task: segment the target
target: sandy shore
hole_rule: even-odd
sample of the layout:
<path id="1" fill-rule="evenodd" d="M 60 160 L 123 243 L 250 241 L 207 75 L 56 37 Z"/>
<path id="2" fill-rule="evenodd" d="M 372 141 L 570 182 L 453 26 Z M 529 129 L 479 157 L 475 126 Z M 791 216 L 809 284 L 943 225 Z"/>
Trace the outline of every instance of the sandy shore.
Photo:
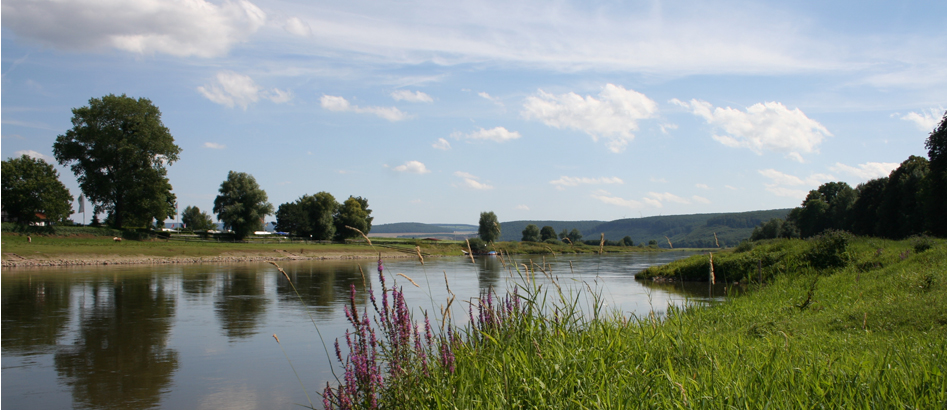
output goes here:
<path id="1" fill-rule="evenodd" d="M 103 265 L 153 265 L 176 264 L 203 264 L 208 263 L 221 264 L 280 261 L 333 260 L 377 259 L 379 254 L 361 253 L 357 254 L 329 253 L 323 255 L 307 256 L 299 256 L 281 252 L 274 256 L 259 255 L 229 255 L 201 257 L 171 257 L 139 256 L 93 256 L 77 258 L 45 258 L 27 259 L 15 254 L 5 254 L 1 264 L 3 268 L 57 267 Z M 402 259 L 415 257 L 408 254 L 397 252 L 383 252 L 380 256 L 384 259 Z"/>

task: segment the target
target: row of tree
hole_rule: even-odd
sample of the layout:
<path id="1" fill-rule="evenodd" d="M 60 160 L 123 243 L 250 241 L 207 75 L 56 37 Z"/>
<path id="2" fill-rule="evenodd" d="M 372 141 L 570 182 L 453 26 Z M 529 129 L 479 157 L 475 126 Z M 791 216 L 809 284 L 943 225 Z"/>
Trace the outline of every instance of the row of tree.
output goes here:
<path id="1" fill-rule="evenodd" d="M 781 237 L 811 237 L 827 230 L 843 230 L 862 235 L 899 239 L 914 235 L 925 234 L 947 238 L 947 111 L 944 116 L 939 126 L 932 131 L 925 143 L 928 153 L 928 158 L 912 155 L 886 177 L 871 180 L 854 188 L 843 182 L 831 182 L 821 185 L 818 189 L 810 191 L 800 207 L 794 208 L 784 220 L 776 219 L 765 222 L 754 230 L 751 240 Z"/>
<path id="2" fill-rule="evenodd" d="M 160 111 L 147 99 L 109 95 L 90 99 L 88 106 L 73 109 L 72 128 L 56 138 L 52 151 L 59 164 L 70 167 L 78 180 L 80 188 L 93 207 L 93 215 L 106 214 L 106 224 L 115 228 L 155 226 L 163 226 L 164 220 L 177 214 L 177 202 L 167 175 L 167 167 L 177 161 L 182 150 L 162 122 Z M 41 222 L 62 223 L 72 214 L 72 196 L 59 179 L 59 174 L 50 164 L 24 155 L 20 158 L 5 160 L 2 164 L 2 209 L 22 227 Z M 304 196 L 294 203 L 283 204 L 278 215 L 281 230 L 320 239 L 346 238 L 359 235 L 346 226 L 355 228 L 366 234 L 370 231 L 372 218 L 367 199 L 353 196 L 339 205 L 329 193 L 321 192 L 313 196 Z M 220 187 L 213 211 L 226 229 L 231 229 L 238 240 L 263 227 L 264 216 L 273 214 L 273 207 L 252 175 L 231 171 Z M 182 214 L 182 222 L 193 230 L 207 230 L 216 228 L 209 214 L 189 205 Z"/>
<path id="3" fill-rule="evenodd" d="M 583 236 L 579 230 L 575 228 L 570 231 L 563 229 L 561 233 L 557 234 L 552 226 L 545 225 L 540 229 L 536 224 L 528 224 L 522 232 L 522 242 L 544 242 L 549 240 L 560 241 L 564 241 L 567 239 L 574 244 L 579 242 Z"/>
<path id="4" fill-rule="evenodd" d="M 276 212 L 277 223 L 276 230 L 286 232 L 299 236 L 309 237 L 315 240 L 341 240 L 358 237 L 362 234 L 367 235 L 371 229 L 373 217 L 371 217 L 372 210 L 368 208 L 368 202 L 365 198 L 351 196 L 341 204 L 337 202 L 333 196 L 327 192 L 320 192 L 313 195 L 304 195 L 295 201 L 282 204 Z"/>

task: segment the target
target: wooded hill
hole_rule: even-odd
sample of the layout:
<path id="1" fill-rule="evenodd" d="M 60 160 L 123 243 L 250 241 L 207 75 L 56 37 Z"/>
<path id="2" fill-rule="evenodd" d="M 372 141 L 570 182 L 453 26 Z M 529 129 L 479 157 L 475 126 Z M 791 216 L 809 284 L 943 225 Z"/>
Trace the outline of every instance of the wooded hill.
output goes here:
<path id="1" fill-rule="evenodd" d="M 773 218 L 785 218 L 790 209 L 771 210 L 736 213 L 720 213 L 662 216 L 623 219 L 612 221 L 522 221 L 500 222 L 501 232 L 500 241 L 521 241 L 522 232 L 528 224 L 533 224 L 540 228 L 547 226 L 553 227 L 557 233 L 578 229 L 582 234 L 584 240 L 598 240 L 603 232 L 607 240 L 619 241 L 626 236 L 630 236 L 635 245 L 645 244 L 654 239 L 660 247 L 668 248 L 667 236 L 676 248 L 716 247 L 714 232 L 722 247 L 734 246 L 750 236 L 754 228 Z M 476 232 L 478 227 L 474 225 L 450 224 L 397 223 L 372 226 L 371 233 L 389 233 L 420 234 L 451 233 L 457 231 Z"/>
<path id="2" fill-rule="evenodd" d="M 596 221 L 515 221 L 501 223 L 501 241 L 519 241 L 527 224 L 534 224 L 541 228 L 546 225 L 551 226 L 558 232 L 575 228 L 583 234 L 583 240 L 598 240 L 603 232 L 607 240 L 619 241 L 626 236 L 630 236 L 635 245 L 646 244 L 651 240 L 656 240 L 660 247 L 668 247 L 667 236 L 675 247 L 686 248 L 716 247 L 714 232 L 721 247 L 735 246 L 741 241 L 748 238 L 756 226 L 773 218 L 784 218 L 791 209 L 770 210 L 735 213 L 718 213 L 662 216 L 622 219 L 608 222 Z"/>

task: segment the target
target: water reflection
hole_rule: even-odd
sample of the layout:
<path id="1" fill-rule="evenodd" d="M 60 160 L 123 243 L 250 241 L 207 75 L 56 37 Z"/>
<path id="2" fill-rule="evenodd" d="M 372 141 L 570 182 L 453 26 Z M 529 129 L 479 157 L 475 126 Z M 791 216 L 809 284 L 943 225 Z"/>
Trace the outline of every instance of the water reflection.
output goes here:
<path id="1" fill-rule="evenodd" d="M 354 284 L 358 294 L 364 294 L 365 284 L 369 283 L 371 271 L 366 272 L 364 279 L 357 263 L 330 263 L 308 262 L 307 263 L 285 264 L 283 268 L 292 281 L 292 285 L 282 275 L 278 276 L 276 289 L 281 302 L 299 305 L 301 299 L 308 307 L 314 307 L 315 317 L 324 319 L 331 317 L 333 311 L 332 307 L 349 298 L 351 288 Z M 364 303 L 364 298 L 357 298 L 356 304 Z"/>
<path id="2" fill-rule="evenodd" d="M 216 314 L 227 337 L 232 340 L 250 337 L 257 333 L 260 322 L 264 315 L 269 302 L 264 294 L 264 274 L 258 273 L 260 269 L 255 266 L 238 265 L 232 267 L 228 273 L 223 274 L 218 277 L 220 289 L 214 305 Z"/>
<path id="3" fill-rule="evenodd" d="M 43 277 L 35 278 L 31 276 L 24 280 L 19 280 L 8 286 L 2 288 L 2 344 L 4 351 L 10 351 L 19 354 L 33 354 L 47 351 L 55 347 L 57 339 L 62 335 L 69 321 L 70 289 L 66 277 Z"/>
<path id="4" fill-rule="evenodd" d="M 70 344 L 58 350 L 54 357 L 55 368 L 63 382 L 72 388 L 73 400 L 82 407 L 105 408 L 149 408 L 159 405 L 161 395 L 169 386 L 173 373 L 178 367 L 178 353 L 166 346 L 176 303 L 171 292 L 166 291 L 164 282 L 152 276 L 117 276 L 113 279 L 99 279 L 85 285 L 83 290 L 85 294 L 78 310 L 79 328 Z"/>
<path id="5" fill-rule="evenodd" d="M 679 295 L 693 300 L 700 301 L 718 300 L 725 297 L 740 294 L 745 290 L 744 286 L 736 284 L 719 283 L 712 285 L 708 282 L 656 282 L 648 280 L 639 282 L 648 289 L 659 290 L 671 294 Z"/>
<path id="6" fill-rule="evenodd" d="M 495 289 L 499 287 L 502 276 L 507 273 L 507 268 L 505 268 L 502 261 L 497 257 L 479 257 L 475 259 L 477 266 L 477 275 L 480 292 L 484 293 L 488 292 L 491 288 Z"/>

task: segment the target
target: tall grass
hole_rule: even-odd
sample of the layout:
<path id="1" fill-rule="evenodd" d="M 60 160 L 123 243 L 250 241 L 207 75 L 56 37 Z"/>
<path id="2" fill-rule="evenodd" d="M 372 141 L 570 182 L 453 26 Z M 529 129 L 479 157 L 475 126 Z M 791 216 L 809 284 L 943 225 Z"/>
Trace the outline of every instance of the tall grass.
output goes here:
<path id="1" fill-rule="evenodd" d="M 371 294 L 373 314 L 346 310 L 354 330 L 346 335 L 350 355 L 336 354 L 345 368 L 345 376 L 336 386 L 328 385 L 323 395 L 326 408 L 578 408 L 947 408 L 947 247 L 940 241 L 918 254 L 910 243 L 859 239 L 845 247 L 844 265 L 813 268 L 812 245 L 794 241 L 769 242 L 743 253 L 713 259 L 772 258 L 766 286 L 712 307 L 671 307 L 661 321 L 653 315 L 628 317 L 604 309 L 602 301 L 588 284 L 585 291 L 593 293 L 588 306 L 580 306 L 580 297 L 559 286 L 542 288 L 529 268 L 518 271 L 520 284 L 501 297 L 489 291 L 469 307 L 469 321 L 462 325 L 449 324 L 436 333 L 427 318 L 415 318 L 398 289 L 387 289 L 380 264 L 381 303 Z M 696 260 L 679 264 L 677 269 L 691 269 Z M 724 265 L 715 263 L 718 274 Z"/>

